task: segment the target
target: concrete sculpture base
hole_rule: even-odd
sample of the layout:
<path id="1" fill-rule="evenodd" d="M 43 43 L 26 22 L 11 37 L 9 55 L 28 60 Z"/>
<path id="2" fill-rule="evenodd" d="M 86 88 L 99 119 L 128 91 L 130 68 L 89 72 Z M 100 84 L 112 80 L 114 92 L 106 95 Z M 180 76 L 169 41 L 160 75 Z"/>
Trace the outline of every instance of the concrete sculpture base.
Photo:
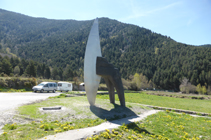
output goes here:
<path id="1" fill-rule="evenodd" d="M 117 68 L 114 68 L 114 66 L 108 62 L 105 58 L 101 57 L 97 57 L 96 64 L 96 74 L 99 75 L 104 78 L 105 81 L 109 91 L 110 102 L 113 103 L 115 103 L 115 97 L 114 86 L 117 91 L 121 106 L 125 106 L 125 102 L 124 91 L 122 83 L 121 77 Z"/>

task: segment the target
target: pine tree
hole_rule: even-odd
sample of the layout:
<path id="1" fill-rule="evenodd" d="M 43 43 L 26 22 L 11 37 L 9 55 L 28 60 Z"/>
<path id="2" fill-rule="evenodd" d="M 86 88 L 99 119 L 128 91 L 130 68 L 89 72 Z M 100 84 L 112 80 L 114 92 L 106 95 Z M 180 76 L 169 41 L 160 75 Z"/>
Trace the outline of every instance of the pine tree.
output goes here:
<path id="1" fill-rule="evenodd" d="M 36 68 L 33 61 L 30 61 L 29 65 L 26 67 L 25 74 L 26 74 L 31 77 L 31 76 L 36 77 Z"/>
<path id="2" fill-rule="evenodd" d="M 9 60 L 4 58 L 1 65 L 1 71 L 6 74 L 9 75 L 10 75 L 11 72 L 12 74 L 12 66 Z"/>
<path id="3" fill-rule="evenodd" d="M 38 63 L 37 70 L 37 75 L 38 77 L 43 76 L 42 73 L 41 65 L 39 64 Z"/>
<path id="4" fill-rule="evenodd" d="M 47 66 L 46 65 L 45 74 L 44 72 L 45 78 L 49 79 L 51 76 L 51 72 L 49 67 Z"/>
<path id="5" fill-rule="evenodd" d="M 54 67 L 52 71 L 51 77 L 55 80 L 58 78 L 58 71 L 57 67 Z"/>

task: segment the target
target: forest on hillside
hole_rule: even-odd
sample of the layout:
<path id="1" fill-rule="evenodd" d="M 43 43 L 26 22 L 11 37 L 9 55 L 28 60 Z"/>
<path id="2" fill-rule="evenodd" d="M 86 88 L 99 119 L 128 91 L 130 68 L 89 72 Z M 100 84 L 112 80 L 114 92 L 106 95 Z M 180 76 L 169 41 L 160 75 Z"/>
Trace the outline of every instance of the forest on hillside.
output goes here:
<path id="1" fill-rule="evenodd" d="M 66 69 L 62 69 L 61 67 L 57 68 L 57 67 L 52 68 L 47 65 L 43 63 L 35 62 L 37 61 L 21 59 L 17 57 L 10 57 L 6 56 L 2 57 L 0 54 L 0 76 L 3 77 L 30 77 L 46 79 L 63 80 L 72 81 L 74 77 L 78 77 L 79 72 L 72 71 L 71 67 L 67 67 Z"/>
<path id="2" fill-rule="evenodd" d="M 179 43 L 170 38 L 170 37 L 155 33 L 148 29 L 129 24 L 122 23 L 116 20 L 105 18 L 99 18 L 99 30 L 102 55 L 104 57 L 117 68 L 118 68 L 123 78 L 127 80 L 131 80 L 131 76 L 133 76 L 137 73 L 145 75 L 147 80 L 152 82 L 156 88 L 179 91 L 182 79 L 186 78 L 191 84 L 196 86 L 199 84 L 208 88 L 211 84 L 211 45 L 208 44 L 200 46 L 196 46 Z M 83 80 L 83 68 L 84 56 L 86 44 L 93 20 L 86 21 L 64 20 L 52 20 L 41 18 L 34 18 L 0 9 L 0 52 L 15 55 L 29 62 L 31 60 L 36 61 L 35 66 L 38 68 L 37 62 L 50 67 L 55 76 L 49 77 L 54 79 L 65 78 L 60 74 L 69 70 L 72 79 L 75 75 Z M 38 73 L 37 76 L 41 76 Z"/>

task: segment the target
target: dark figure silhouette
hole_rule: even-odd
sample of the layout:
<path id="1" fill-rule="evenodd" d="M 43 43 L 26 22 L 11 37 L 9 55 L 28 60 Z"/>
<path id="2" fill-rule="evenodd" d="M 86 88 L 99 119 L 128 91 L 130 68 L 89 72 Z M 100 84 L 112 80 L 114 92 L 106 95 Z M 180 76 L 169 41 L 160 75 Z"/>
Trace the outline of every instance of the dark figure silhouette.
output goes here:
<path id="1" fill-rule="evenodd" d="M 109 91 L 110 103 L 115 103 L 115 97 L 114 86 L 117 91 L 121 106 L 125 106 L 125 102 L 124 91 L 120 74 L 117 68 L 114 68 L 114 66 L 108 62 L 105 58 L 101 57 L 97 57 L 96 68 L 96 74 L 99 75 L 104 78 L 104 79 Z"/>

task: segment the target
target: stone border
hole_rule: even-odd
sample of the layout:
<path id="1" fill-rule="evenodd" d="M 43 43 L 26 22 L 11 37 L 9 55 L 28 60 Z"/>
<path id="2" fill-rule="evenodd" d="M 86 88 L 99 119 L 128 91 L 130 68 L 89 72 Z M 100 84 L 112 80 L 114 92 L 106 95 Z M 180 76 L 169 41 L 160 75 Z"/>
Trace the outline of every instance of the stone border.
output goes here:
<path id="1" fill-rule="evenodd" d="M 66 94 L 65 98 L 66 97 L 71 97 L 82 96 L 86 96 L 86 93 L 75 93 L 71 94 Z M 100 92 L 96 94 L 100 95 L 109 94 L 108 92 L 101 92 L 103 93 Z M 115 94 L 117 94 L 116 92 Z"/>
<path id="2" fill-rule="evenodd" d="M 53 107 L 42 107 L 43 110 L 61 110 L 62 108 L 62 106 L 57 106 Z"/>
<path id="3" fill-rule="evenodd" d="M 140 104 L 141 105 L 151 108 L 158 110 L 167 110 L 176 112 L 181 113 L 191 114 L 194 115 L 207 116 L 211 116 L 211 113 L 198 112 L 194 111 L 186 110 L 171 108 L 163 107 L 148 105 Z"/>
<path id="4" fill-rule="evenodd" d="M 190 99 L 203 100 L 210 100 L 211 99 L 211 95 L 209 98 L 209 96 L 205 96 L 205 97 L 198 95 L 194 95 L 196 96 L 189 94 L 180 94 L 182 95 L 177 94 L 179 95 L 169 94 L 157 93 L 151 92 L 149 93 L 145 93 L 149 95 L 163 96 L 167 97 L 180 98 Z"/>

